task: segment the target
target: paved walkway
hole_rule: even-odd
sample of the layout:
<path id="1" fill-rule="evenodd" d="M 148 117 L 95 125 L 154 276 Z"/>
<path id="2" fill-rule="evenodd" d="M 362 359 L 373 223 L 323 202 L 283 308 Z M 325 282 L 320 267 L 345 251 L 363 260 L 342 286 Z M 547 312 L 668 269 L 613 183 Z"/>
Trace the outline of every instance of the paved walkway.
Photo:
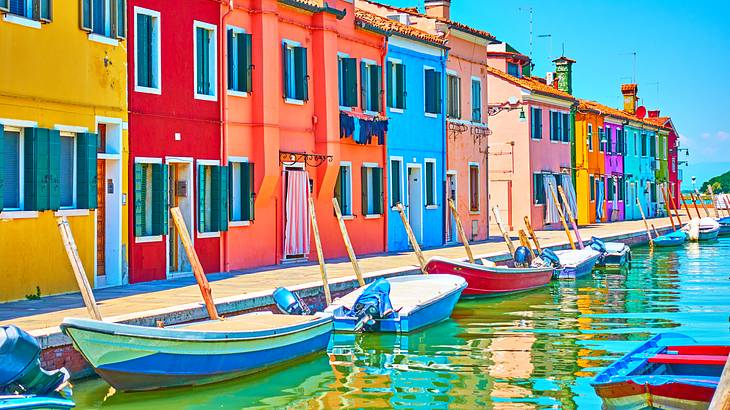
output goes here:
<path id="1" fill-rule="evenodd" d="M 173 307 L 202 301 L 195 280 L 191 277 L 179 279 L 144 283 L 94 290 L 102 314 L 105 318 Z M 319 267 L 315 262 L 296 266 L 275 266 L 253 270 L 208 275 L 215 299 L 274 289 L 279 286 L 291 286 L 313 282 L 321 282 Z M 0 325 L 13 323 L 28 331 L 58 326 L 65 316 L 88 317 L 79 293 L 45 297 L 39 300 L 10 302 L 0 305 Z M 361 268 L 365 275 L 378 271 L 416 266 L 417 260 L 412 252 L 381 254 L 363 257 L 360 261 Z M 644 231 L 643 221 L 626 221 L 580 227 L 582 239 L 589 240 L 592 236 L 607 237 Z M 329 279 L 334 280 L 354 277 L 349 260 L 340 259 L 327 264 Z M 475 256 L 494 256 L 506 252 L 506 245 L 501 241 L 493 240 L 472 245 Z M 564 231 L 537 231 L 538 238 L 542 246 L 562 245 L 567 244 Z M 453 258 L 465 258 L 463 246 L 443 247 L 424 251 L 427 258 L 436 255 Z M 657 229 L 671 225 L 668 218 L 658 218 L 651 221 Z"/>

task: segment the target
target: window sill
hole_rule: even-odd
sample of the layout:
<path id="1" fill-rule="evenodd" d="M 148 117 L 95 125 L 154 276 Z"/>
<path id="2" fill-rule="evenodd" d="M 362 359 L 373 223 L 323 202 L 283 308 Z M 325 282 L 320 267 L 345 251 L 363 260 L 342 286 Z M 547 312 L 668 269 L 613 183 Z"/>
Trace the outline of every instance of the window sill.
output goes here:
<path id="1" fill-rule="evenodd" d="M 364 219 L 378 219 L 382 217 L 382 215 L 378 214 L 368 214 L 364 216 Z"/>
<path id="2" fill-rule="evenodd" d="M 339 106 L 339 110 L 342 111 L 346 112 L 350 112 L 352 111 L 352 107 L 343 106 Z"/>
<path id="3" fill-rule="evenodd" d="M 537 204 L 533 204 L 533 206 L 537 207 L 541 207 L 545 205 L 544 204 L 538 203 Z"/>
<path id="4" fill-rule="evenodd" d="M 5 219 L 30 219 L 38 217 L 38 211 L 25 211 L 17 210 L 15 211 L 10 210 L 6 211 L 0 212 L 0 220 Z"/>
<path id="5" fill-rule="evenodd" d="M 424 115 L 427 117 L 432 118 L 437 118 L 438 116 L 439 115 L 435 113 L 425 112 L 424 111 Z"/>
<path id="6" fill-rule="evenodd" d="M 88 40 L 107 45 L 114 46 L 118 46 L 120 42 L 116 39 L 115 39 L 94 33 L 89 33 L 88 36 Z"/>
<path id="7" fill-rule="evenodd" d="M 542 140 L 541 136 L 540 138 L 531 137 L 531 140 L 534 141 L 542 141 Z"/>
<path id="8" fill-rule="evenodd" d="M 5 14 L 3 18 L 5 22 L 11 23 L 27 27 L 37 29 L 41 29 L 41 22 L 21 16 L 10 14 Z"/>
<path id="9" fill-rule="evenodd" d="M 83 216 L 88 216 L 89 214 L 89 210 L 87 209 L 63 209 L 54 212 L 54 216 L 59 217 L 66 216 L 64 217 Z"/>
<path id="10" fill-rule="evenodd" d="M 227 90 L 227 95 L 237 97 L 248 97 L 250 93 L 242 91 L 232 90 L 228 89 L 230 90 Z"/>
<path id="11" fill-rule="evenodd" d="M 469 213 L 471 215 L 480 215 L 480 211 L 476 211 L 470 210 Z"/>
<path id="12" fill-rule="evenodd" d="M 395 113 L 402 114 L 404 113 L 404 109 L 398 108 L 388 107 L 389 112 Z"/>
<path id="13" fill-rule="evenodd" d="M 437 205 L 426 205 L 426 209 L 429 210 L 435 210 L 439 208 L 439 206 Z"/>
<path id="14" fill-rule="evenodd" d="M 353 220 L 355 218 L 354 215 L 343 215 L 342 218 L 344 220 Z"/>
<path id="15" fill-rule="evenodd" d="M 151 94 L 161 95 L 161 89 L 159 88 L 154 88 L 142 86 L 135 85 L 134 91 L 137 92 Z"/>
<path id="16" fill-rule="evenodd" d="M 294 99 L 289 98 L 285 98 L 284 101 L 287 104 L 304 106 L 304 100 Z"/>
<path id="17" fill-rule="evenodd" d="M 365 110 L 364 109 L 363 114 L 368 115 L 374 117 L 378 116 L 380 114 L 376 111 L 369 110 Z"/>
<path id="18" fill-rule="evenodd" d="M 146 243 L 161 242 L 164 236 L 160 235 L 154 235 L 156 236 L 151 236 L 135 237 L 135 243 Z"/>
<path id="19" fill-rule="evenodd" d="M 250 226 L 252 222 L 248 221 L 229 221 L 229 225 L 228 223 L 229 228 L 232 227 L 241 227 Z"/>
<path id="20" fill-rule="evenodd" d="M 194 95 L 194 98 L 198 100 L 211 101 L 217 101 L 217 96 L 214 94 L 215 95 L 198 94 L 197 91 Z"/>
<path id="21" fill-rule="evenodd" d="M 200 233 L 202 232 L 197 232 L 197 238 L 201 239 L 210 238 L 219 238 L 220 236 L 220 232 L 206 232 Z"/>
<path id="22" fill-rule="evenodd" d="M 557 140 L 552 140 L 551 138 L 550 143 L 555 144 L 557 144 L 561 142 Z"/>

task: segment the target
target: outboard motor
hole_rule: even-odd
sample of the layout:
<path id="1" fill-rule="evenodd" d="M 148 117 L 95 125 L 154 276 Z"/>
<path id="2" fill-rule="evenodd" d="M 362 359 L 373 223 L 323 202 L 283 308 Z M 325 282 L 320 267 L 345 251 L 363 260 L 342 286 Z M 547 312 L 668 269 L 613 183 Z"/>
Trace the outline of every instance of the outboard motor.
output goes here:
<path id="1" fill-rule="evenodd" d="M 546 248 L 542 252 L 540 256 L 541 259 L 548 262 L 554 266 L 555 267 L 560 267 L 561 265 L 560 260 L 558 256 L 555 252 L 550 249 Z"/>
<path id="2" fill-rule="evenodd" d="M 531 262 L 531 257 L 530 252 L 528 248 L 524 246 L 520 246 L 515 250 L 514 259 L 516 267 L 529 267 Z"/>
<path id="3" fill-rule="evenodd" d="M 602 254 L 606 253 L 607 249 L 604 242 L 600 239 L 596 237 L 592 237 L 591 239 L 592 243 L 590 244 L 591 248 L 597 251 Z"/>
<path id="4" fill-rule="evenodd" d="M 277 306 L 282 313 L 292 315 L 308 315 L 312 313 L 309 308 L 300 297 L 287 289 L 282 287 L 275 289 L 272 295 Z"/>
<path id="5" fill-rule="evenodd" d="M 390 318 L 394 312 L 389 296 L 390 292 L 390 284 L 385 278 L 380 278 L 369 285 L 356 300 L 351 311 L 347 313 L 348 316 L 355 317 L 359 319 L 355 327 L 356 332 L 366 326 L 369 330 L 375 325 L 377 320 Z"/>
<path id="6" fill-rule="evenodd" d="M 0 394 L 22 394 L 45 395 L 56 390 L 68 380 L 69 376 L 68 372 L 64 369 L 52 371 L 47 371 L 41 368 L 40 359 L 41 350 L 37 341 L 28 333 L 13 325 L 0 326 Z"/>

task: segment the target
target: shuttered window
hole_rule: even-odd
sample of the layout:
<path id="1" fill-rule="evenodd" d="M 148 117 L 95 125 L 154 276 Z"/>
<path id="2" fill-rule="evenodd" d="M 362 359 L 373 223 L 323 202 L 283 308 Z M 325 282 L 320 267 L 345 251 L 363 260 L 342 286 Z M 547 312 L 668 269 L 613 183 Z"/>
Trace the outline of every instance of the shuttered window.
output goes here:
<path id="1" fill-rule="evenodd" d="M 251 70 L 252 64 L 252 49 L 251 34 L 246 33 L 240 29 L 231 27 L 227 29 L 227 44 L 228 90 L 240 92 L 250 92 L 252 83 L 252 74 Z"/>
<path id="2" fill-rule="evenodd" d="M 425 173 L 426 195 L 426 206 L 436 206 L 436 166 L 435 160 L 426 160 L 425 165 Z"/>
<path id="3" fill-rule="evenodd" d="M 560 141 L 561 137 L 560 136 L 561 123 L 560 118 L 560 112 L 550 111 L 550 141 Z"/>
<path id="4" fill-rule="evenodd" d="M 136 86 L 159 91 L 160 87 L 160 16 L 158 12 L 139 8 L 135 8 L 136 31 L 135 32 L 135 50 L 136 54 L 135 58 L 136 70 Z"/>
<path id="5" fill-rule="evenodd" d="M 471 120 L 474 122 L 481 122 L 482 116 L 482 102 L 481 81 L 477 79 L 472 79 L 471 89 L 472 95 L 472 116 Z"/>
<path id="6" fill-rule="evenodd" d="M 561 128 L 560 130 L 562 138 L 562 142 L 570 142 L 570 114 L 568 113 L 562 113 L 561 116 L 562 121 L 561 124 Z"/>
<path id="7" fill-rule="evenodd" d="M 424 72 L 425 102 L 425 113 L 432 114 L 440 114 L 442 109 L 442 96 L 441 73 L 433 69 L 427 68 Z"/>
<path id="8" fill-rule="evenodd" d="M 40 128 L 25 128 L 23 132 L 23 209 L 31 211 L 56 210 L 60 209 L 60 135 L 59 131 Z"/>
<path id="9" fill-rule="evenodd" d="M 62 135 L 60 139 L 60 206 L 63 208 L 73 208 L 75 205 L 75 180 L 74 176 L 75 166 L 75 158 L 76 140 L 75 136 Z"/>
<path id="10" fill-rule="evenodd" d="M 227 167 L 212 165 L 198 165 L 198 230 L 200 233 L 228 231 L 228 171 Z"/>
<path id="11" fill-rule="evenodd" d="M 21 192 L 22 183 L 21 176 L 22 158 L 21 154 L 22 142 L 21 132 L 5 130 L 3 134 L 3 126 L 0 124 L 0 136 L 2 136 L 0 143 L 0 182 L 0 209 L 11 210 L 18 210 L 22 209 L 22 199 Z"/>
<path id="12" fill-rule="evenodd" d="M 590 190 L 590 200 L 593 201 L 595 200 L 595 178 L 592 174 L 589 178 Z"/>
<path id="13" fill-rule="evenodd" d="M 393 207 L 402 202 L 402 180 L 403 176 L 402 167 L 402 159 L 390 159 L 390 200 L 391 206 Z"/>
<path id="14" fill-rule="evenodd" d="M 135 236 L 140 237 L 163 235 L 167 234 L 168 224 L 168 166 L 160 163 L 136 163 L 134 169 L 134 214 Z"/>
<path id="15" fill-rule="evenodd" d="M 339 203 L 342 215 L 350 216 L 353 215 L 352 206 L 352 189 L 351 185 L 352 175 L 352 169 L 350 165 L 346 165 L 342 164 L 340 168 L 337 180 L 335 186 L 334 195 L 337 199 Z"/>
<path id="16" fill-rule="evenodd" d="M 254 194 L 254 164 L 247 162 L 229 162 L 229 216 L 231 221 L 252 221 L 255 219 L 254 214 L 255 192 Z"/>
<path id="17" fill-rule="evenodd" d="M 447 74 L 447 99 L 446 97 L 447 110 L 446 114 L 448 118 L 461 119 L 461 99 L 460 88 L 461 80 L 458 76 L 451 74 Z"/>
<path id="18" fill-rule="evenodd" d="M 361 94 L 361 106 L 364 111 L 378 112 L 382 111 L 381 96 L 383 92 L 382 87 L 382 67 L 378 65 L 362 61 L 360 66 Z"/>
<path id="19" fill-rule="evenodd" d="M 80 26 L 83 30 L 91 32 L 95 34 L 112 38 L 117 38 L 122 39 L 126 37 L 126 0 L 80 0 L 81 7 L 80 16 Z"/>
<path id="20" fill-rule="evenodd" d="M 643 133 L 641 135 L 641 156 L 643 156 L 643 157 L 647 156 L 647 135 Z"/>
<path id="21" fill-rule="evenodd" d="M 287 42 L 282 43 L 282 51 L 284 95 L 285 99 L 301 101 L 308 101 L 308 68 L 307 49 Z"/>
<path id="22" fill-rule="evenodd" d="M 598 148 L 599 146 L 599 152 L 604 152 L 605 150 L 605 143 L 604 141 L 606 138 L 605 132 L 603 128 L 599 126 L 599 133 L 598 137 L 599 141 Z"/>
<path id="23" fill-rule="evenodd" d="M 52 21 L 52 0 L 0 0 L 0 11 L 7 12 L 11 14 L 34 20 L 48 22 Z"/>
<path id="24" fill-rule="evenodd" d="M 383 202 L 384 198 L 383 191 L 383 171 L 381 167 L 363 166 L 361 169 L 361 183 L 362 205 L 362 215 L 379 215 L 383 214 Z"/>
<path id="25" fill-rule="evenodd" d="M 214 100 L 216 93 L 216 51 L 215 26 L 206 23 L 194 22 L 195 34 L 195 84 L 196 98 L 210 100 Z"/>
<path id="26" fill-rule="evenodd" d="M 536 139 L 542 139 L 542 109 L 534 107 L 531 110 L 531 138 Z"/>
<path id="27" fill-rule="evenodd" d="M 339 101 L 339 105 L 343 107 L 356 107 L 358 98 L 357 93 L 357 59 L 340 56 L 338 60 Z"/>
<path id="28" fill-rule="evenodd" d="M 479 169 L 478 165 L 469 165 L 469 189 L 470 197 L 469 203 L 471 212 L 480 212 L 479 201 Z"/>
<path id="29" fill-rule="evenodd" d="M 536 205 L 541 204 L 545 204 L 545 194 L 544 181 L 544 177 L 542 173 L 533 173 L 533 203 Z"/>
<path id="30" fill-rule="evenodd" d="M 400 62 L 388 61 L 386 65 L 387 88 L 387 97 L 388 107 L 398 109 L 406 109 L 406 98 L 407 94 L 406 89 L 406 66 Z"/>
<path id="31" fill-rule="evenodd" d="M 94 133 L 79 133 L 76 137 L 76 186 L 75 190 L 76 196 L 76 207 L 79 209 L 97 209 L 97 190 L 98 182 L 97 167 L 98 135 Z"/>
<path id="32" fill-rule="evenodd" d="M 591 124 L 587 124 L 587 135 L 586 139 L 587 145 L 589 151 L 593 151 L 593 125 Z"/>

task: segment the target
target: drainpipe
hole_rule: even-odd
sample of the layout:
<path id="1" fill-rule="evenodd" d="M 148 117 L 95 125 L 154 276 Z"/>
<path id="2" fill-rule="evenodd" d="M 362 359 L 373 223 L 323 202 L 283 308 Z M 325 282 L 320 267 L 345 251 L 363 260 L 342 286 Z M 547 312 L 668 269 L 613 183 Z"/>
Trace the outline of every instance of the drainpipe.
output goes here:
<path id="1" fill-rule="evenodd" d="M 387 158 L 387 149 L 389 136 L 386 132 L 386 140 L 382 150 L 383 164 L 383 177 L 386 181 L 383 181 L 383 196 L 382 200 L 383 220 L 383 248 L 386 252 L 388 249 L 388 223 L 390 206 L 389 208 L 389 199 L 387 195 L 388 180 L 387 175 L 389 166 Z M 381 49 L 381 67 L 383 68 L 381 71 L 381 83 L 387 90 L 386 77 L 387 74 L 386 69 L 386 59 L 388 47 L 388 37 L 384 35 L 383 41 L 383 45 Z M 380 94 L 381 106 L 387 119 L 387 103 L 385 90 Z"/>
<path id="2" fill-rule="evenodd" d="M 234 8 L 233 0 L 222 0 L 221 5 L 228 5 L 228 11 L 221 16 L 219 34 L 218 48 L 219 78 L 219 87 L 221 119 L 221 165 L 228 166 L 227 155 L 227 143 L 228 137 L 227 126 L 228 122 L 227 109 L 227 98 L 226 94 L 227 82 L 227 63 L 223 56 L 226 49 L 224 45 L 226 37 L 226 22 L 229 15 L 233 12 Z M 222 262 L 221 267 L 224 272 L 229 272 L 228 232 L 221 232 L 220 238 L 222 251 Z"/>
<path id="3" fill-rule="evenodd" d="M 444 171 L 443 173 L 444 177 L 443 184 L 444 188 L 443 195 L 444 199 L 446 198 L 448 189 L 448 178 L 446 177 L 448 168 L 447 159 L 448 147 L 447 140 L 448 138 L 444 108 L 443 104 L 444 98 L 445 81 L 441 81 L 441 93 L 442 98 L 439 103 L 441 107 L 440 107 L 442 122 L 441 120 L 442 134 L 443 138 L 441 139 L 442 147 L 442 162 Z M 447 203 L 443 203 L 442 220 L 442 224 L 445 233 L 447 229 L 447 226 L 450 222 L 448 218 L 449 210 L 449 206 Z M 443 49 L 441 59 L 440 57 L 442 79 L 445 78 L 447 54 L 449 50 Z M 446 243 L 445 234 L 442 242 Z M 455 233 L 450 232 L 452 236 Z"/>

